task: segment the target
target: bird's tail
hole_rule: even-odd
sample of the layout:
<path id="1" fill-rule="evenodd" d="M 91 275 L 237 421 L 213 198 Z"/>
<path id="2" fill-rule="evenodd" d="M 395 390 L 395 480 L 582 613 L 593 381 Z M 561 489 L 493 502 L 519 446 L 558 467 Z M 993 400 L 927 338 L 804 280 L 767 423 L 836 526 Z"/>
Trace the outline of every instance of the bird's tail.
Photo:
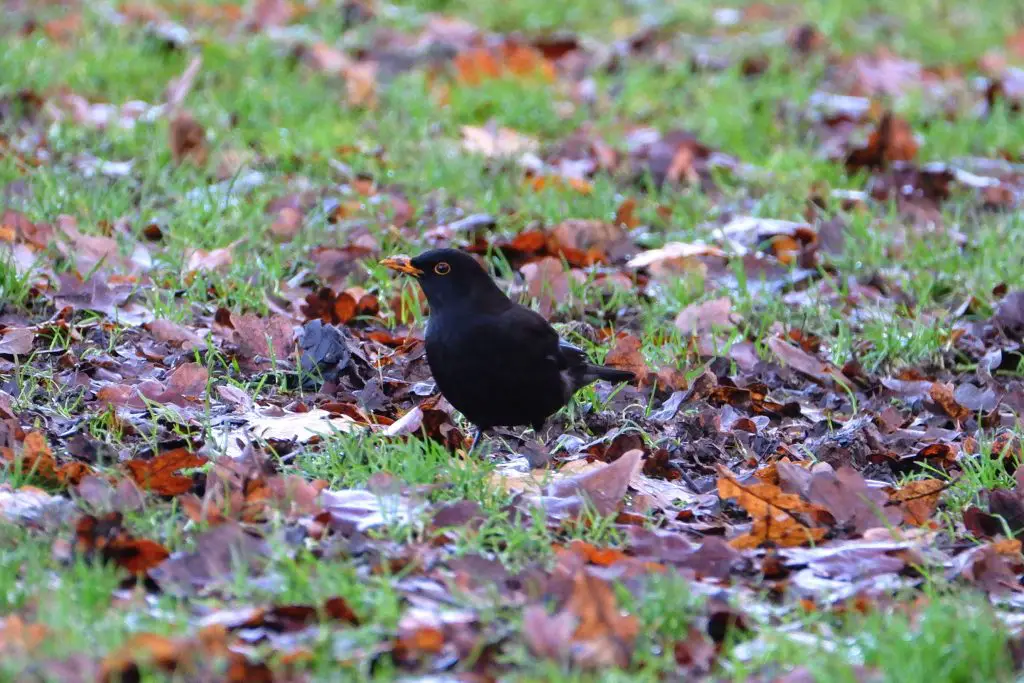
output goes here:
<path id="1" fill-rule="evenodd" d="M 595 379 L 600 379 L 612 382 L 627 382 L 635 380 L 636 376 L 633 372 L 613 368 L 605 366 L 588 365 L 587 374 Z"/>

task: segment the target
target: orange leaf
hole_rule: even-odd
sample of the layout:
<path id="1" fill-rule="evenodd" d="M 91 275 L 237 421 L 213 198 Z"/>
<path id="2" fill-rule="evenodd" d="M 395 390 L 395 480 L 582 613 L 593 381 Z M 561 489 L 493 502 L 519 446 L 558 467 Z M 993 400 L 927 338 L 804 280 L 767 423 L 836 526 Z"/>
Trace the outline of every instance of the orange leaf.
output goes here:
<path id="1" fill-rule="evenodd" d="M 619 562 L 629 559 L 622 551 L 611 548 L 599 548 L 589 543 L 579 540 L 575 540 L 569 545 L 568 550 L 576 553 L 584 557 L 591 564 L 607 567 L 611 566 Z"/>
<path id="2" fill-rule="evenodd" d="M 122 528 L 123 516 L 115 511 L 101 518 L 90 515 L 86 515 L 80 518 L 76 526 L 75 537 L 77 551 L 88 557 L 100 557 L 103 561 L 113 563 L 135 574 L 142 574 L 163 562 L 171 554 L 164 546 L 154 541 L 136 538 Z"/>
<path id="3" fill-rule="evenodd" d="M 626 333 L 618 337 L 614 346 L 607 354 L 604 361 L 608 366 L 633 372 L 641 385 L 644 383 L 649 372 L 646 362 L 640 350 L 642 344 L 640 339 L 633 335 Z"/>
<path id="4" fill-rule="evenodd" d="M 763 543 L 771 543 L 780 547 L 789 547 L 798 546 L 820 541 L 827 534 L 828 530 L 823 528 L 810 528 L 800 523 L 792 517 L 764 517 L 755 520 L 749 533 L 737 537 L 729 541 L 729 545 L 738 550 L 759 548 Z"/>
<path id="5" fill-rule="evenodd" d="M 929 391 L 930 398 L 938 404 L 949 417 L 959 422 L 966 420 L 972 412 L 957 402 L 955 398 L 953 385 L 949 383 L 934 382 Z"/>
<path id="6" fill-rule="evenodd" d="M 478 85 L 485 80 L 498 78 L 501 74 L 501 67 L 494 55 L 484 48 L 474 48 L 456 55 L 453 62 L 457 75 L 457 81 L 463 84 L 473 86 Z"/>
<path id="7" fill-rule="evenodd" d="M 91 468 L 81 462 L 72 462 L 62 466 L 58 466 L 43 434 L 37 431 L 30 433 L 26 436 L 20 453 L 16 453 L 8 448 L 0 449 L 0 456 L 12 463 L 20 461 L 22 472 L 26 474 L 30 473 L 50 483 L 65 485 L 69 484 L 76 485 L 86 476 L 92 472 Z"/>
<path id="8" fill-rule="evenodd" d="M 738 549 L 750 549 L 758 547 L 763 543 L 770 542 L 783 547 L 800 545 L 821 540 L 828 531 L 823 528 L 810 528 L 800 522 L 794 515 L 798 513 L 813 513 L 818 511 L 817 507 L 806 502 L 797 495 L 785 493 L 777 486 L 768 482 L 740 483 L 728 469 L 719 464 L 718 494 L 723 499 L 732 498 L 747 511 L 754 521 L 750 532 L 731 540 L 729 545 Z"/>
<path id="9" fill-rule="evenodd" d="M 635 213 L 637 202 L 635 198 L 630 197 L 623 200 L 616 212 L 615 224 L 630 230 L 636 228 L 639 224 L 639 220 L 636 218 Z"/>
<path id="10" fill-rule="evenodd" d="M 141 633 L 134 636 L 120 648 L 106 657 L 102 663 L 100 678 L 104 683 L 125 680 L 133 671 L 137 679 L 139 663 L 148 663 L 165 671 L 173 671 L 188 650 L 183 643 L 160 635 L 149 633 Z"/>
<path id="11" fill-rule="evenodd" d="M 175 473 L 180 469 L 198 467 L 206 463 L 208 459 L 195 455 L 183 447 L 163 453 L 152 460 L 133 460 L 125 463 L 130 475 L 140 487 L 158 494 L 172 496 L 188 492 L 192 488 L 193 479 Z"/>
<path id="12" fill-rule="evenodd" d="M 780 516 L 780 513 L 814 512 L 815 508 L 801 499 L 798 495 L 784 493 L 779 487 L 769 483 L 750 483 L 742 484 L 736 480 L 729 470 L 719 465 L 718 493 L 721 498 L 734 498 L 754 519 L 770 516 Z"/>
<path id="13" fill-rule="evenodd" d="M 908 524 L 919 526 L 926 525 L 937 507 L 940 495 L 947 485 L 942 481 L 937 479 L 922 479 L 913 481 L 891 494 L 890 499 L 900 503 L 904 521 Z"/>
<path id="14" fill-rule="evenodd" d="M 640 625 L 636 616 L 624 614 L 618 605 L 615 593 L 608 582 L 585 571 L 577 571 L 574 580 L 573 591 L 565 609 L 577 617 L 577 626 L 572 638 L 575 643 L 591 646 L 582 648 L 591 654 L 580 664 L 597 666 L 604 665 L 626 666 L 629 661 L 633 644 L 639 632 Z"/>

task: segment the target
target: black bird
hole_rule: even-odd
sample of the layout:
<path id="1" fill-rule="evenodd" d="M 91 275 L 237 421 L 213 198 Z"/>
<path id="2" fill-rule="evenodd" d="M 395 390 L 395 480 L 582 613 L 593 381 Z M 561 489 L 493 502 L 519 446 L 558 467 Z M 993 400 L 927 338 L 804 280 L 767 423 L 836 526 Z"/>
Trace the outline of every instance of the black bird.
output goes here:
<path id="1" fill-rule="evenodd" d="M 590 364 L 583 350 L 560 339 L 553 327 L 538 313 L 510 300 L 471 255 L 454 249 L 436 249 L 413 258 L 397 256 L 383 260 L 382 265 L 417 278 L 430 307 L 426 338 L 426 357 L 437 386 L 446 399 L 478 429 L 470 448 L 472 452 L 483 433 L 491 428 L 529 425 L 539 433 L 547 418 L 566 404 L 575 392 L 599 379 L 620 382 L 635 379 L 631 372 Z"/>

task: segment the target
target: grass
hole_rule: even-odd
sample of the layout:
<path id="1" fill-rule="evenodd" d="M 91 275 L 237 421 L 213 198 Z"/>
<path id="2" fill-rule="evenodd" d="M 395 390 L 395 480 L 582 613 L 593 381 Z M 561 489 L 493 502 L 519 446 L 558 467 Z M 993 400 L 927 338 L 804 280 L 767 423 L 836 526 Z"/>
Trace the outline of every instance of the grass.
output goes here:
<path id="1" fill-rule="evenodd" d="M 158 316 L 185 323 L 199 310 L 268 313 L 267 295 L 298 274 L 315 271 L 311 247 L 344 244 L 362 222 L 384 252 L 419 248 L 389 226 L 394 212 L 344 189 L 360 205 L 348 222 L 333 224 L 315 211 L 295 240 L 281 245 L 269 238 L 268 202 L 303 186 L 336 188 L 346 183 L 332 161 L 402 189 L 428 228 L 456 210 L 494 214 L 503 233 L 572 218 L 612 219 L 625 194 L 610 180 L 597 180 L 591 194 L 525 188 L 517 169 L 459 151 L 460 126 L 497 123 L 553 144 L 586 122 L 615 142 L 625 138 L 624 122 L 693 131 L 702 142 L 761 169 L 755 181 L 722 176 L 720 203 L 693 189 L 638 192 L 640 220 L 652 226 L 645 242 L 709 240 L 713 223 L 735 208 L 764 217 L 801 221 L 814 188 L 863 190 L 866 180 L 821 157 L 815 132 L 779 117 L 778 106 L 804 107 L 829 68 L 820 54 L 794 69 L 783 47 L 760 48 L 717 20 L 714 5 L 700 3 L 422 0 L 388 6 L 378 21 L 404 29 L 422 25 L 428 11 L 441 11 L 499 31 L 538 33 L 566 29 L 604 40 L 621 39 L 653 21 L 677 28 L 682 40 L 768 56 L 770 69 L 756 80 L 745 77 L 737 59 L 722 70 L 693 71 L 686 62 L 655 64 L 640 58 L 594 78 L 599 98 L 592 110 L 573 104 L 562 87 L 537 80 L 497 79 L 479 87 L 454 84 L 444 105 L 421 70 L 381 82 L 377 110 L 348 107 L 343 84 L 291 60 L 283 47 L 261 34 L 223 38 L 216 28 L 200 25 L 188 50 L 168 49 L 138 26 L 111 26 L 97 9 L 84 8 L 83 27 L 67 45 L 40 35 L 4 35 L 0 63 L 0 98 L 26 89 L 49 94 L 65 89 L 97 102 L 160 101 L 166 85 L 197 55 L 204 63 L 187 105 L 207 130 L 215 152 L 246 151 L 251 161 L 218 183 L 205 170 L 171 164 L 166 119 L 98 130 L 63 122 L 47 128 L 53 159 L 31 169 L 14 155 L 0 155 L 0 187 L 26 179 L 31 191 L 10 204 L 36 222 L 74 214 L 83 233 L 101 235 L 126 217 L 131 243 L 152 223 L 160 226 L 164 238 L 149 247 L 155 264 L 144 300 Z M 848 225 L 846 250 L 834 260 L 839 274 L 857 276 L 881 273 L 911 297 L 913 311 L 884 302 L 856 321 L 826 299 L 795 307 L 781 297 L 736 291 L 728 293 L 743 322 L 739 333 L 764 338 L 776 324 L 820 335 L 837 365 L 857 358 L 871 373 L 942 362 L 949 347 L 950 307 L 970 295 L 989 310 L 995 286 L 1023 287 L 1024 213 L 980 213 L 954 200 L 942 210 L 943 225 L 970 235 L 970 250 L 948 236 L 903 234 L 898 214 L 831 211 Z M 767 620 L 757 641 L 728 646 L 721 674 L 738 682 L 767 667 L 807 666 L 819 680 L 856 680 L 852 665 L 876 666 L 891 681 L 1009 680 L 1008 630 L 978 598 L 951 591 L 937 594 L 913 618 L 887 612 L 843 619 L 824 611 L 785 621 Z M 513 568 L 553 557 L 552 545 L 578 538 L 605 546 L 619 541 L 608 520 L 596 518 L 562 533 L 552 532 L 541 516 L 525 526 L 507 515 L 508 494 L 479 484 L 494 475 L 493 463 L 455 461 L 437 444 L 339 435 L 290 462 L 292 471 L 338 488 L 361 487 L 376 473 L 389 472 L 410 486 L 442 484 L 431 500 L 478 502 L 486 521 L 457 540 L 458 553 L 492 554 Z M 79 561 L 61 566 L 50 555 L 50 538 L 0 523 L 0 615 L 27 610 L 55 636 L 44 644 L 45 658 L 113 650 L 133 632 L 186 633 L 192 616 L 185 605 L 165 597 L 128 618 L 110 594 L 123 577 L 110 568 Z M 969 66 L 1024 22 L 1017 1 L 908 0 L 902 3 L 804 1 L 792 8 L 824 33 L 836 54 L 855 54 L 883 47 L 927 65 Z M 243 603 L 313 603 L 338 594 L 352 602 L 365 624 L 350 635 L 367 646 L 396 628 L 402 609 L 392 576 L 362 577 L 345 556 L 325 562 L 281 551 L 273 559 L 274 590 L 246 584 L 232 587 L 232 598 Z M 910 96 L 893 104 L 915 129 L 927 131 L 919 157 L 924 161 L 1024 153 L 1024 125 L 1003 106 L 986 117 L 936 118 L 932 102 Z M 644 623 L 640 679 L 654 680 L 675 669 L 669 645 L 685 635 L 697 598 L 682 581 L 654 585 L 632 607 Z M 670 284 L 642 305 L 637 323 L 648 362 L 693 371 L 684 339 L 665 322 L 690 303 L 721 296 L 697 275 Z M 61 382 L 56 365 L 28 363 L 0 373 L 4 386 L 16 388 L 18 406 L 47 405 L 67 420 L 79 413 L 81 395 Z M 593 281 L 577 284 L 554 314 L 563 321 L 584 313 L 592 324 L 633 303 L 626 294 L 603 295 Z M 982 489 L 1012 483 L 983 443 L 981 458 L 971 461 L 948 501 L 957 510 L 973 503 Z M 177 550 L 188 548 L 175 510 L 155 505 L 132 518 L 130 527 Z M 637 680 L 620 673 L 578 674 L 523 652 L 510 653 L 524 680 Z M 33 278 L 0 257 L 0 314 L 26 315 Z M 345 45 L 369 40 L 363 28 L 347 30 L 332 3 L 321 3 L 301 24 Z M 210 349 L 201 355 L 212 376 L 258 392 L 286 392 L 274 379 L 249 378 Z M 136 447 L 114 411 L 87 417 L 84 429 L 115 452 Z M 241 241 L 232 264 L 221 272 L 187 273 L 187 249 L 219 249 Z M 72 163 L 83 154 L 134 164 L 128 178 L 86 177 Z M 384 269 L 364 264 L 347 281 L 380 293 L 386 315 L 396 286 Z M 321 681 L 338 676 L 333 644 L 325 634 L 314 648 L 310 675 Z M 419 541 L 422 524 L 388 526 L 382 533 L 404 542 Z M 386 680 L 397 672 L 351 663 L 352 678 Z M 17 677 L 27 661 L 0 657 L 2 675 Z M 33 481 L 26 472 L 5 471 L 12 486 Z M 811 643 L 792 637 L 795 623 L 821 640 Z M 243 191 L 240 180 L 255 170 L 264 182 Z M 55 327 L 52 349 L 71 346 Z M 580 403 L 602 407 L 592 391 L 579 396 Z M 493 620 L 517 620 L 515 613 L 496 611 Z M 71 268 L 71 260 L 56 258 L 56 271 Z M 197 421 L 210 425 L 209 409 Z"/>

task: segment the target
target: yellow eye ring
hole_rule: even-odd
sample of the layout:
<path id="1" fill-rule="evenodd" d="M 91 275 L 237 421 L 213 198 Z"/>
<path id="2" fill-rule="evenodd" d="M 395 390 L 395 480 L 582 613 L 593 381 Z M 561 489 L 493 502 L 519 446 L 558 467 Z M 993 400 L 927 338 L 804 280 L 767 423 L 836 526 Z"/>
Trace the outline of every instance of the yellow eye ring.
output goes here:
<path id="1" fill-rule="evenodd" d="M 451 269 L 450 265 L 446 262 L 438 262 L 434 267 L 434 272 L 439 275 L 447 275 Z"/>

